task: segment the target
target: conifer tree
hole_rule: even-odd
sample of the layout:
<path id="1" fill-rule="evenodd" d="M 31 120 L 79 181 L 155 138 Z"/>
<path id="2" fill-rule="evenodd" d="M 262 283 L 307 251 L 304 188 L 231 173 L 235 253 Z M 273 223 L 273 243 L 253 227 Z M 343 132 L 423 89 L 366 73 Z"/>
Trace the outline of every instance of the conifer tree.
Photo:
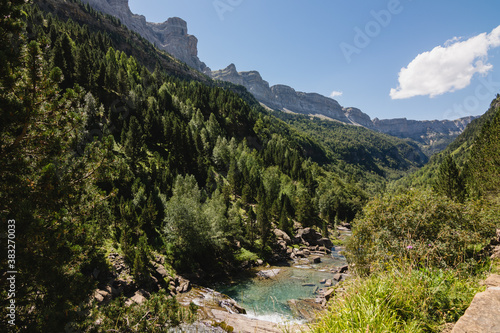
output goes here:
<path id="1" fill-rule="evenodd" d="M 451 155 L 447 155 L 444 159 L 439 168 L 437 181 L 434 186 L 435 191 L 446 196 L 451 199 L 461 202 L 465 201 L 465 183 L 462 175 Z"/>

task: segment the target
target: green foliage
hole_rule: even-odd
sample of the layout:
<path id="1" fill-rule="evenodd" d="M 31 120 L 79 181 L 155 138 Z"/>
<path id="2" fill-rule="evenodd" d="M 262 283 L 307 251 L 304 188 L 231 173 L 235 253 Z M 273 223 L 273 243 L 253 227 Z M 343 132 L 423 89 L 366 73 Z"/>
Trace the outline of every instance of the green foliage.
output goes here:
<path id="1" fill-rule="evenodd" d="M 346 292 L 337 295 L 330 302 L 331 306 L 317 324 L 313 325 L 312 331 L 317 333 L 356 332 L 440 332 L 442 325 L 448 322 L 455 322 L 463 313 L 478 290 L 478 280 L 474 279 L 461 277 L 452 271 L 433 268 L 419 270 L 407 265 L 392 267 L 385 272 L 373 275 L 364 279 L 355 279 L 344 282 L 342 286 Z"/>
<path id="2" fill-rule="evenodd" d="M 434 190 L 438 193 L 442 194 L 451 199 L 459 202 L 463 202 L 465 200 L 466 192 L 464 176 L 463 175 L 458 168 L 451 155 L 448 155 L 444 160 L 439 167 L 439 171 L 437 177 L 436 183 L 434 185 Z"/>
<path id="3" fill-rule="evenodd" d="M 498 197 L 500 186 L 500 120 L 500 107 L 497 106 L 496 111 L 491 119 L 485 123 L 471 150 L 471 156 L 470 161 L 467 166 L 469 174 L 468 183 L 468 189 L 473 195 L 486 197 L 490 201 L 498 205 Z"/>
<path id="4" fill-rule="evenodd" d="M 135 304 L 127 306 L 123 297 L 115 299 L 104 307 L 94 307 L 88 316 L 83 321 L 69 323 L 66 328 L 82 332 L 108 332 L 126 328 L 126 332 L 155 332 L 167 330 L 170 327 L 175 327 L 184 322 L 193 322 L 197 316 L 197 307 L 193 304 L 186 309 L 181 306 L 175 297 L 173 298 L 167 296 L 165 292 L 162 291 L 153 295 L 141 305 Z"/>
<path id="5" fill-rule="evenodd" d="M 462 204 L 454 202 L 447 198 L 428 191 L 411 190 L 406 193 L 397 195 L 387 195 L 381 198 L 377 198 L 368 203 L 362 216 L 353 222 L 354 228 L 353 235 L 347 245 L 347 256 L 349 261 L 355 264 L 355 269 L 362 274 L 379 269 L 396 260 L 410 261 L 426 267 L 454 267 L 460 264 L 474 264 L 474 253 L 469 253 L 474 246 L 487 243 L 494 234 L 495 226 L 495 221 L 484 215 L 484 208 L 479 203 L 473 202 Z"/>
<path id="6" fill-rule="evenodd" d="M 490 109 L 482 116 L 472 121 L 458 137 L 441 152 L 432 156 L 429 162 L 424 167 L 405 177 L 391 184 L 391 189 L 395 190 L 413 187 L 428 187 L 435 183 L 440 172 L 440 166 L 450 155 L 458 168 L 462 170 L 466 183 L 473 183 L 473 177 L 471 178 L 469 163 L 473 165 L 479 165 L 477 158 L 484 159 L 490 152 L 486 154 L 476 154 L 471 158 L 471 154 L 473 150 L 478 151 L 479 148 L 474 148 L 478 142 L 479 135 L 484 136 L 482 133 L 491 131 L 487 129 L 483 130 L 483 127 L 492 122 L 493 118 L 497 117 L 500 100 L 498 96 L 491 103 Z M 494 168 L 483 169 L 486 175 L 490 174 L 493 175 L 498 174 L 498 170 Z M 473 187 L 477 185 L 467 184 L 469 195 L 473 195 L 477 194 Z M 491 129 L 492 135 L 495 132 L 494 125 Z M 475 176 L 481 175 L 481 173 L 476 173 Z"/>
<path id="7" fill-rule="evenodd" d="M 325 153 L 323 159 L 315 159 L 318 163 L 322 164 L 333 170 L 347 180 L 353 179 L 371 192 L 376 192 L 378 188 L 384 184 L 387 179 L 392 180 L 400 178 L 408 172 L 424 165 L 428 160 L 416 143 L 373 131 L 363 127 L 346 125 L 333 121 L 323 120 L 300 115 L 293 115 L 280 112 L 276 112 L 272 114 L 283 120 L 294 128 L 309 136 L 316 142 L 322 142 L 321 146 Z"/>

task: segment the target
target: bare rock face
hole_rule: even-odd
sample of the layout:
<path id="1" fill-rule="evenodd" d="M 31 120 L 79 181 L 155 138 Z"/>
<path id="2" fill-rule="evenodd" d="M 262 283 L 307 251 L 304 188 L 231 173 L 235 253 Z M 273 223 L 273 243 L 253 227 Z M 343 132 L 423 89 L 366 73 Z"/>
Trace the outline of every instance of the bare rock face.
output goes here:
<path id="1" fill-rule="evenodd" d="M 155 23 L 147 22 L 145 16 L 133 14 L 130 10 L 128 0 L 82 0 L 98 10 L 116 17 L 129 29 L 138 33 L 159 48 L 166 51 L 176 58 L 184 62 L 189 66 L 201 72 L 209 73 L 210 69 L 202 62 L 198 59 L 197 45 L 198 41 L 196 37 L 187 33 L 187 23 L 180 18 L 176 17 L 170 18 L 166 21 L 162 23 Z"/>
<path id="2" fill-rule="evenodd" d="M 374 128 L 379 131 L 384 133 L 399 137 L 410 138 L 423 143 L 430 143 L 430 141 L 439 139 L 439 134 L 447 136 L 458 136 L 472 120 L 473 120 L 477 117 L 470 116 L 454 120 L 439 120 L 425 121 L 409 120 L 405 118 L 387 119 L 380 120 L 377 118 L 373 119 Z"/>
<path id="3" fill-rule="evenodd" d="M 270 87 L 268 82 L 262 79 L 260 73 L 256 71 L 238 72 L 234 64 L 231 64 L 224 69 L 211 72 L 212 78 L 241 85 L 254 95 L 257 100 L 270 108 L 288 112 L 304 114 L 321 115 L 344 122 L 349 123 L 349 119 L 345 116 L 342 108 L 338 102 L 332 99 L 316 93 L 310 93 L 298 92 L 286 85 L 277 85 Z"/>
<path id="4" fill-rule="evenodd" d="M 492 275 L 484 282 L 488 287 L 485 291 L 476 294 L 469 307 L 464 314 L 458 321 L 453 328 L 452 333 L 471 333 L 494 332 L 500 332 L 500 275 Z"/>

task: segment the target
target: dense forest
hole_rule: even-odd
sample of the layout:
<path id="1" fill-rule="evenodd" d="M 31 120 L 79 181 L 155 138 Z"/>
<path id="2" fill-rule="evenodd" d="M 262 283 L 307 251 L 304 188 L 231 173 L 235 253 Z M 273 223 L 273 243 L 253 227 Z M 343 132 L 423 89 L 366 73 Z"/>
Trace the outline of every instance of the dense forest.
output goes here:
<path id="1" fill-rule="evenodd" d="M 168 268 L 199 282 L 232 275 L 249 255 L 272 261 L 275 243 L 272 229 L 279 228 L 292 236 L 294 223 L 320 230 L 325 234 L 339 222 L 350 222 L 368 237 L 354 238 L 353 244 L 367 252 L 361 256 L 353 250 L 352 259 L 363 272 L 369 271 L 383 249 L 372 246 L 373 237 L 382 229 L 380 239 L 388 235 L 390 223 L 376 224 L 393 199 L 377 195 L 391 181 L 421 166 L 428 160 L 414 143 L 359 128 L 266 111 L 240 86 L 213 81 L 183 64 L 126 29 L 116 18 L 104 15 L 77 1 L 42 0 L 26 4 L 21 0 L 14 0 L 0 4 L 0 107 L 0 214 L 5 235 L 8 223 L 15 226 L 16 330 L 53 333 L 71 329 L 96 332 L 128 323 L 111 321 L 96 328 L 91 315 L 94 304 L 87 302 L 98 282 L 92 272 L 109 270 L 108 254 L 113 250 L 123 254 L 137 285 L 148 288 L 152 257 L 164 256 Z M 497 104 L 471 138 L 469 161 L 457 166 L 452 158 L 442 160 L 432 194 L 448 196 L 451 217 L 475 199 L 491 203 L 498 199 L 498 111 Z M 474 209 L 485 221 L 468 240 L 452 238 L 458 253 L 444 263 L 453 265 L 468 243 L 480 244 L 493 232 L 490 210 L 474 201 Z M 156 314 L 166 325 L 175 323 L 178 304 L 159 292 L 149 303 L 147 312 Z M 119 303 L 113 303 L 99 314 L 107 318 L 115 317 Z M 427 194 L 415 194 L 418 206 L 429 205 Z M 8 305 L 7 288 L 1 291 L 3 318 Z M 476 217 L 468 214 L 466 227 L 459 218 L 456 226 L 466 230 Z M 134 331 L 151 331 L 144 320 Z M 10 264 L 8 256 L 1 256 L 2 268 Z M 449 246 L 448 239 L 439 244 L 439 248 Z M 396 210 L 407 206 L 398 201 Z M 142 311 L 129 316 L 143 317 Z M 394 241 L 406 236 L 399 233 Z"/>

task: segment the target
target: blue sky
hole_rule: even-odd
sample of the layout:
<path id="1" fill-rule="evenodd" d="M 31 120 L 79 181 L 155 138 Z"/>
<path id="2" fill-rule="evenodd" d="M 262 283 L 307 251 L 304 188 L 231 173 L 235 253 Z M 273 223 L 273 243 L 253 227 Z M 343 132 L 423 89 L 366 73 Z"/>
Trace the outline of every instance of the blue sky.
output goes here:
<path id="1" fill-rule="evenodd" d="M 148 21 L 163 22 L 169 17 L 178 16 L 187 21 L 189 33 L 198 37 L 198 57 L 213 70 L 221 69 L 233 62 L 239 71 L 258 70 L 271 85 L 284 84 L 305 92 L 316 92 L 329 97 L 332 93 L 342 106 L 359 108 L 373 118 L 394 118 L 403 117 L 420 120 L 451 119 L 484 113 L 500 88 L 500 27 L 500 4 L 499 0 L 355 0 L 155 0 L 128 0 L 133 13 L 145 15 Z"/>

